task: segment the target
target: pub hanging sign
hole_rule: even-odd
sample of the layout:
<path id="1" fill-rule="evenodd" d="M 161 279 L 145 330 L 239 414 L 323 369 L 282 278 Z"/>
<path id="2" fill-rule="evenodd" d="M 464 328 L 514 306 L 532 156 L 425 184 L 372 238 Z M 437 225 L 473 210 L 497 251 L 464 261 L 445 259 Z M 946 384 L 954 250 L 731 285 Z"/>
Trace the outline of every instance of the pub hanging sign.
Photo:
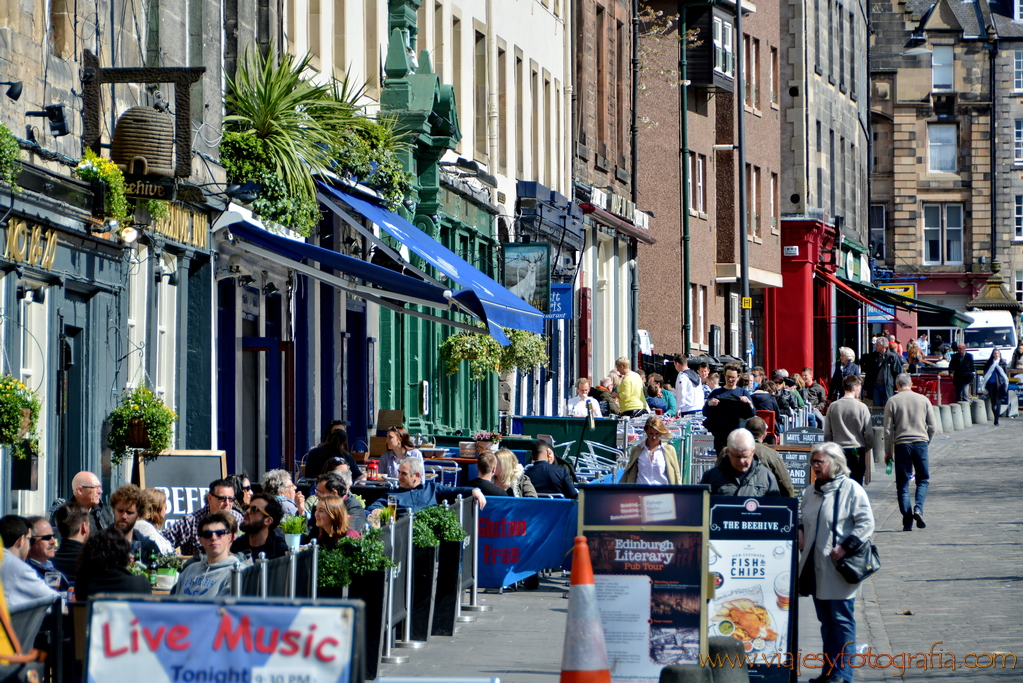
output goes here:
<path id="1" fill-rule="evenodd" d="M 29 223 L 21 219 L 14 218 L 9 223 L 7 228 L 5 258 L 11 261 L 20 262 L 46 270 L 52 269 L 55 259 L 59 239 L 57 231 L 52 228 L 44 229 L 41 225 Z"/>

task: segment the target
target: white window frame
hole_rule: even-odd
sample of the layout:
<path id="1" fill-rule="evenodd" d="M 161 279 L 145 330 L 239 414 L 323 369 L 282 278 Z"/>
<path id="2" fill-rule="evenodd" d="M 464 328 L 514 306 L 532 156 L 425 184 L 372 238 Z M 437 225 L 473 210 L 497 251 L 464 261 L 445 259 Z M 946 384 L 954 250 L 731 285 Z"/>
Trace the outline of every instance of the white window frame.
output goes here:
<path id="1" fill-rule="evenodd" d="M 1015 195 L 1014 226 L 1014 235 L 1016 239 L 1023 239 L 1023 195 Z"/>
<path id="2" fill-rule="evenodd" d="M 923 252 L 922 264 L 927 265 L 962 265 L 964 261 L 964 206 L 960 204 L 924 204 L 922 212 L 923 230 Z M 936 236 L 938 243 L 938 252 L 936 260 L 929 252 L 928 243 L 934 241 Z M 949 226 L 949 216 L 958 214 L 957 221 L 958 225 Z M 933 210 L 937 210 L 937 224 L 928 224 L 928 220 L 934 215 Z M 951 246 L 958 240 L 958 258 L 956 258 L 955 251 Z"/>
<path id="3" fill-rule="evenodd" d="M 732 24 L 719 17 L 713 17 L 712 37 L 714 50 L 714 70 L 726 76 L 734 78 L 734 28 Z"/>
<path id="4" fill-rule="evenodd" d="M 1014 50 L 1014 67 L 1013 90 L 1016 91 L 1023 91 L 1023 50 Z"/>
<path id="5" fill-rule="evenodd" d="M 958 151 L 957 147 L 958 141 L 956 124 L 938 124 L 928 124 L 928 170 L 932 173 L 956 173 L 958 169 L 957 163 Z M 938 151 L 952 147 L 952 162 L 950 166 L 943 168 L 937 168 L 936 165 L 941 156 Z M 938 132 L 946 133 L 952 131 L 951 142 L 941 141 L 935 141 L 935 138 L 939 137 Z"/>
<path id="6" fill-rule="evenodd" d="M 949 92 L 954 90 L 954 46 L 933 46 L 931 63 L 932 71 L 932 92 Z"/>
<path id="7" fill-rule="evenodd" d="M 706 157 L 702 155 L 697 155 L 696 160 L 696 191 L 697 211 L 704 214 L 706 211 L 705 201 L 706 197 L 705 192 L 705 177 Z"/>
<path id="8" fill-rule="evenodd" d="M 694 192 L 694 168 L 695 164 L 694 160 L 696 156 L 692 151 L 687 153 L 687 188 L 686 186 L 688 211 L 692 212 L 696 211 Z"/>
<path id="9" fill-rule="evenodd" d="M 1016 164 L 1023 164 L 1023 119 L 1014 119 L 1014 160 Z"/>
<path id="10" fill-rule="evenodd" d="M 742 355 L 739 347 L 740 331 L 739 332 L 740 301 L 739 294 L 733 293 L 729 293 L 729 311 L 730 315 L 729 328 L 729 353 L 738 357 Z"/>

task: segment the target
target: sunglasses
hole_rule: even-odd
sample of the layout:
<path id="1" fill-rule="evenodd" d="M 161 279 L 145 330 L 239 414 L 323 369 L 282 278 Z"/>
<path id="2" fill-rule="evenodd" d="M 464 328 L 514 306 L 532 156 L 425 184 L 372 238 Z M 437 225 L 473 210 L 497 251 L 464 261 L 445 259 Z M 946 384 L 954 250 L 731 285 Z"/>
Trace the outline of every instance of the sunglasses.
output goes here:
<path id="1" fill-rule="evenodd" d="M 32 540 L 35 541 L 39 540 L 46 541 L 50 541 L 54 539 L 55 535 L 53 534 L 34 536 Z"/>
<path id="2" fill-rule="evenodd" d="M 251 485 L 249 486 L 245 486 L 241 487 L 243 491 L 251 491 L 252 489 Z"/>
<path id="3" fill-rule="evenodd" d="M 229 531 L 225 529 L 203 529 L 199 534 L 201 538 L 206 539 L 219 538 L 229 533 Z"/>
<path id="4" fill-rule="evenodd" d="M 251 505 L 245 508 L 244 507 L 244 512 L 258 512 L 264 515 L 267 515 L 266 511 L 256 505 Z"/>
<path id="5" fill-rule="evenodd" d="M 232 496 L 218 496 L 214 495 L 213 497 L 223 502 L 228 503 L 233 503 L 236 499 Z"/>

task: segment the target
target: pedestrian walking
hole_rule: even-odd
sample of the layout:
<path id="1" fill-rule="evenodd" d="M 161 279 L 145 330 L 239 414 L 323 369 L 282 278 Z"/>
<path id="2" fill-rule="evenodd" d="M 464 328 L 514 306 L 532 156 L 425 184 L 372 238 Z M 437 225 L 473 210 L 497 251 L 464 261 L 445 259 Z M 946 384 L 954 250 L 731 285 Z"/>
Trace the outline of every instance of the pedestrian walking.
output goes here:
<path id="1" fill-rule="evenodd" d="M 817 617 L 820 622 L 824 653 L 827 659 L 820 677 L 810 678 L 810 683 L 852 682 L 854 670 L 847 665 L 856 636 L 854 607 L 859 585 L 847 582 L 837 569 L 836 562 L 860 549 L 862 545 L 869 542 L 874 532 L 874 519 L 868 496 L 860 485 L 848 477 L 849 471 L 841 446 L 832 442 L 825 442 L 814 446 L 811 452 L 811 463 L 816 478 L 813 486 L 804 489 L 800 511 L 798 542 L 801 551 L 799 565 L 799 595 L 812 595 Z"/>
<path id="2" fill-rule="evenodd" d="M 861 366 L 864 378 L 864 389 L 875 407 L 883 407 L 893 394 L 897 375 L 903 372 L 903 365 L 901 359 L 889 348 L 889 339 L 885 336 L 879 336 L 875 343 L 875 350 L 865 356 L 861 361 Z"/>
<path id="3" fill-rule="evenodd" d="M 912 390 L 912 378 L 905 372 L 896 377 L 896 394 L 885 407 L 883 422 L 885 439 L 886 464 L 894 459 L 898 500 L 903 522 L 903 531 L 912 531 L 914 519 L 919 529 L 927 528 L 924 518 L 924 504 L 929 484 L 928 455 L 928 445 L 935 432 L 935 425 L 930 400 Z M 915 499 L 911 500 L 909 493 L 910 475 L 915 475 Z"/>
<path id="4" fill-rule="evenodd" d="M 990 401 L 994 417 L 993 421 L 994 425 L 998 425 L 1002 402 L 1008 389 L 1008 379 L 1005 362 L 1001 358 L 1000 349 L 994 349 L 984 368 L 981 383 L 984 387 Z"/>
<path id="5" fill-rule="evenodd" d="M 842 447 L 853 480 L 862 485 L 864 480 L 867 458 L 873 446 L 874 438 L 870 410 L 859 400 L 863 382 L 858 375 L 849 375 L 843 380 L 844 392 L 843 398 L 833 402 L 829 407 L 824 420 L 824 440 L 838 443 Z"/>
<path id="6" fill-rule="evenodd" d="M 969 394 L 968 389 L 972 383 L 975 376 L 975 365 L 973 355 L 966 352 L 966 344 L 960 343 L 957 348 L 957 353 L 952 356 L 948 368 L 949 373 L 952 375 L 954 385 L 956 392 L 957 401 L 967 400 Z"/>

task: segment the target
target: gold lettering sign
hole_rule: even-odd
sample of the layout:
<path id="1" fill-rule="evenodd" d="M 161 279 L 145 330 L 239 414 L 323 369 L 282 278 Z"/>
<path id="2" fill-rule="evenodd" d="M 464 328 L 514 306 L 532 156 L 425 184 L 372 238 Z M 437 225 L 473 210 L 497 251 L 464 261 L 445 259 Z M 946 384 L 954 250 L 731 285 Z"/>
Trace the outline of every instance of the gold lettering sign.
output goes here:
<path id="1" fill-rule="evenodd" d="M 168 192 L 165 186 L 155 183 L 140 180 L 132 182 L 125 183 L 125 190 L 127 198 L 162 199 L 166 199 Z"/>
<path id="2" fill-rule="evenodd" d="M 172 204 L 168 206 L 169 214 L 155 223 L 153 227 L 155 231 L 180 243 L 187 244 L 203 249 L 207 246 L 209 223 L 208 217 L 204 214 L 189 211 L 176 205 Z"/>
<path id="3" fill-rule="evenodd" d="M 4 257 L 10 260 L 19 261 L 48 270 L 52 269 L 55 260 L 58 241 L 58 232 L 53 227 L 45 230 L 39 225 L 31 225 L 20 219 L 12 219 L 9 223 L 7 230 L 7 243 Z"/>

